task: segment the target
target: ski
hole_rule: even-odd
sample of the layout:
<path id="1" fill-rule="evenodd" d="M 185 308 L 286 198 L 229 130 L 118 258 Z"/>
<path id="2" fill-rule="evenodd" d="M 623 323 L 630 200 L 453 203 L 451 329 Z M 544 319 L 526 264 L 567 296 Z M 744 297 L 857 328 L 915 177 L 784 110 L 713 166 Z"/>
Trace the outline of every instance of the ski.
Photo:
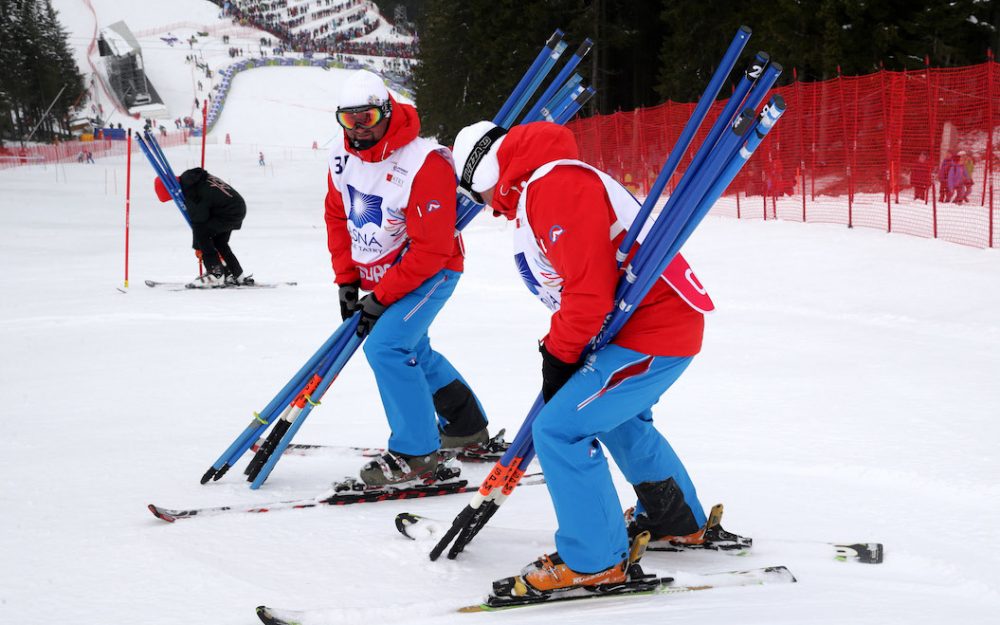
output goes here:
<path id="1" fill-rule="evenodd" d="M 381 488 L 368 488 L 356 478 L 348 478 L 335 484 L 332 490 L 316 497 L 263 503 L 250 506 L 236 505 L 178 509 L 172 509 L 150 504 L 146 507 L 156 518 L 171 523 L 179 520 L 237 513 L 255 514 L 281 510 L 300 509 L 324 506 L 339 506 L 386 501 L 423 498 L 472 492 L 479 486 L 468 486 L 467 480 L 458 480 L 458 470 L 447 466 L 447 471 L 455 473 L 448 479 L 426 484 L 420 483 Z M 521 484 L 532 485 L 544 483 L 544 477 L 539 473 L 527 475 Z M 438 472 L 441 476 L 444 465 L 440 465 Z"/>
<path id="2" fill-rule="evenodd" d="M 484 603 L 457 608 L 460 613 L 490 612 L 577 600 L 596 599 L 607 597 L 627 597 L 685 593 L 716 588 L 750 586 L 797 582 L 794 576 L 784 565 L 764 568 L 741 571 L 730 571 L 701 575 L 676 573 L 683 581 L 670 577 L 658 577 L 652 575 L 620 585 L 609 585 L 591 590 L 572 591 L 562 595 L 550 595 L 545 598 L 503 605 L 492 605 Z M 256 608 L 256 614 L 264 625 L 307 625 L 311 615 L 315 616 L 317 611 L 280 609 L 261 605 Z"/>
<path id="3" fill-rule="evenodd" d="M 865 543 L 843 544 L 820 541 L 783 541 L 779 539 L 771 539 L 776 542 L 815 544 L 832 548 L 831 557 L 835 560 L 844 562 L 849 561 L 870 564 L 878 564 L 883 562 L 884 554 L 884 547 L 882 543 Z M 419 540 L 426 536 L 440 536 L 446 532 L 450 524 L 441 520 L 404 512 L 396 516 L 395 525 L 398 532 L 413 540 Z M 650 542 L 646 548 L 647 552 L 715 551 L 729 555 L 744 556 L 750 553 L 752 546 L 747 539 L 736 536 L 740 541 L 728 542 L 711 545 L 686 545 L 663 542 Z"/>
<path id="4" fill-rule="evenodd" d="M 276 282 L 272 283 L 266 282 L 256 282 L 252 284 L 225 284 L 209 286 L 187 286 L 191 283 L 164 281 L 145 280 L 145 285 L 151 288 L 160 287 L 165 287 L 169 290 L 175 290 L 179 291 L 188 290 L 236 289 L 267 288 L 276 288 L 280 286 L 295 286 L 298 282 L 292 281 Z"/>
<path id="5" fill-rule="evenodd" d="M 438 452 L 446 459 L 455 458 L 461 462 L 480 463 L 494 463 L 500 459 L 511 443 L 503 440 L 505 430 L 501 430 L 484 445 L 471 446 L 461 449 L 442 450 Z M 310 444 L 291 443 L 285 448 L 284 455 L 302 456 L 356 454 L 366 457 L 377 457 L 385 453 L 386 448 L 342 445 Z M 256 452 L 265 441 L 261 438 L 251 446 L 250 450 Z"/>
<path id="6" fill-rule="evenodd" d="M 462 607 L 456 611 L 463 613 L 498 611 L 553 603 L 610 597 L 644 596 L 666 594 L 675 594 L 726 587 L 753 586 L 781 583 L 793 583 L 797 581 L 793 574 L 784 566 L 773 566 L 764 568 L 739 571 L 730 571 L 701 575 L 683 575 L 683 582 L 671 577 L 642 576 L 620 584 L 608 584 L 585 588 L 575 588 L 565 591 L 516 597 L 491 595 L 484 603 Z"/>

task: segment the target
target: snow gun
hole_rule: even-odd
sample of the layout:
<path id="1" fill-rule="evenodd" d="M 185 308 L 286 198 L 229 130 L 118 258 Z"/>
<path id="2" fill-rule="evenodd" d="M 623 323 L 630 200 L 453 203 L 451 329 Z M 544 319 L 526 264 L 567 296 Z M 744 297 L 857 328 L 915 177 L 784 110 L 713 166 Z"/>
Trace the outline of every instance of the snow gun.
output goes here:
<path id="1" fill-rule="evenodd" d="M 728 103 L 701 144 L 694 158 L 624 271 L 616 290 L 615 304 L 598 335 L 593 338 L 585 356 L 606 346 L 624 325 L 688 238 L 786 109 L 784 100 L 776 94 L 757 114 L 757 109 L 782 71 L 780 64 L 770 62 L 768 54 L 758 53 L 750 63 Z M 466 547 L 514 490 L 533 458 L 532 423 L 545 403 L 540 393 L 509 448 L 493 468 L 469 503 L 455 518 L 451 526 L 430 552 L 430 560 L 436 560 L 448 548 L 447 557 L 452 560 Z M 751 36 L 751 30 L 743 25 L 736 34 L 664 165 L 616 254 L 619 267 L 625 262 L 666 186 Z"/>
<path id="2" fill-rule="evenodd" d="M 202 476 L 201 483 L 218 480 L 250 449 L 256 445 L 256 452 L 245 471 L 251 489 L 258 489 L 265 481 L 301 426 L 340 372 L 365 339 L 356 335 L 360 311 L 343 323 L 261 411 L 253 413 L 253 419 Z M 572 73 L 594 43 L 586 38 L 519 123 L 546 120 L 561 124 L 568 122 L 595 93 L 594 88 L 581 86 L 582 76 Z M 505 128 L 511 127 L 568 47 L 562 30 L 557 29 L 545 44 L 494 118 L 494 123 Z M 458 193 L 456 231 L 461 232 L 484 207 L 464 193 Z M 150 152 L 146 152 L 161 178 L 170 171 L 165 159 L 156 161 Z M 259 442 L 268 427 L 271 431 Z M 153 151 L 157 149 L 154 139 L 151 143 Z"/>

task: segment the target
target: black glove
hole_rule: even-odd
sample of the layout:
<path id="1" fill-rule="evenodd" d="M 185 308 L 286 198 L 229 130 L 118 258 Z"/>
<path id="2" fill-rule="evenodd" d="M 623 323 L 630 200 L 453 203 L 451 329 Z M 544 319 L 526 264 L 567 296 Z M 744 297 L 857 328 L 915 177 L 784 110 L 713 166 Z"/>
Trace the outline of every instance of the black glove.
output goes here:
<path id="1" fill-rule="evenodd" d="M 376 322 L 388 307 L 379 302 L 374 293 L 370 293 L 360 300 L 358 306 L 361 310 L 361 317 L 358 323 L 356 332 L 357 336 L 362 337 L 366 336 L 372 329 Z"/>
<path id="2" fill-rule="evenodd" d="M 342 320 L 346 320 L 353 315 L 358 306 L 360 281 L 356 281 L 352 283 L 339 285 L 339 297 L 340 309 Z"/>
<path id="3" fill-rule="evenodd" d="M 542 389 L 543 399 L 547 403 L 580 367 L 577 363 L 567 363 L 550 354 L 545 347 L 544 343 L 539 343 L 539 350 L 543 358 L 542 369 Z"/>

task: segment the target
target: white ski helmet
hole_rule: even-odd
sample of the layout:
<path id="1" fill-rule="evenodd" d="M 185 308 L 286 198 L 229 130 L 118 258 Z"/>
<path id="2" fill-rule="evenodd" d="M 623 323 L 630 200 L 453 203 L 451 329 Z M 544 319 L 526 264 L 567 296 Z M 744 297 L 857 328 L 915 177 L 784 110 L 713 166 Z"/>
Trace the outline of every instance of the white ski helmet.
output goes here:
<path id="1" fill-rule="evenodd" d="M 382 109 L 383 117 L 389 117 L 391 108 L 388 90 L 382 80 L 375 74 L 366 70 L 356 70 L 344 83 L 338 98 L 338 110 L 361 108 L 372 106 L 376 106 Z"/>
<path id="2" fill-rule="evenodd" d="M 479 194 L 496 185 L 499 179 L 499 170 L 498 151 L 507 130 L 489 121 L 481 121 L 461 129 L 456 137 L 453 150 L 454 162 L 460 186 L 469 191 Z"/>

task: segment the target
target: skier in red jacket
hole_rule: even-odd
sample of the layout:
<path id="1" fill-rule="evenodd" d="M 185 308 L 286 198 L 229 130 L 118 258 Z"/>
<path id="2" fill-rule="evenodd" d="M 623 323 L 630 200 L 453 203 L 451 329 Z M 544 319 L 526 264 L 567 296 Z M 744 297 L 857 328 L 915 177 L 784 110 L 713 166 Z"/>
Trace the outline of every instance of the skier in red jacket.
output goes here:
<path id="1" fill-rule="evenodd" d="M 347 319 L 360 309 L 359 336 L 368 335 L 363 349 L 375 375 L 384 408 L 392 431 L 385 454 L 361 468 L 361 479 L 370 486 L 405 483 L 433 472 L 439 462 L 438 449 L 483 445 L 489 441 L 486 417 L 478 400 L 458 371 L 429 345 L 428 328 L 454 290 L 463 269 L 462 238 L 455 236 L 456 186 L 449 151 L 432 140 L 417 137 L 420 127 L 416 108 L 394 100 L 378 76 L 360 69 L 347 80 L 338 101 L 337 118 L 345 137 L 331 150 L 325 211 L 329 247 L 339 295 L 342 318 Z M 360 290 L 370 292 L 359 300 Z"/>
<path id="2" fill-rule="evenodd" d="M 527 567 L 519 577 L 499 582 L 493 590 L 505 588 L 514 596 L 541 595 L 581 586 L 622 583 L 628 579 L 629 539 L 650 531 L 654 540 L 674 544 L 703 546 L 721 537 L 717 522 L 709 524 L 684 465 L 652 423 L 651 408 L 686 368 L 701 348 L 705 313 L 713 309 L 712 301 L 679 254 L 611 343 L 582 360 L 587 347 L 613 307 L 616 286 L 621 275 L 615 257 L 616 248 L 638 212 L 638 202 L 610 176 L 579 160 L 577 146 L 570 130 L 545 122 L 516 126 L 508 132 L 486 121 L 462 129 L 455 141 L 454 155 L 461 186 L 493 208 L 494 214 L 515 221 L 515 261 L 526 286 L 553 311 L 547 335 L 541 340 L 543 406 L 532 426 L 533 439 L 560 525 L 555 537 L 558 552 L 544 556 Z M 638 506 L 626 526 L 601 443 L 606 447 L 638 495 Z"/>

